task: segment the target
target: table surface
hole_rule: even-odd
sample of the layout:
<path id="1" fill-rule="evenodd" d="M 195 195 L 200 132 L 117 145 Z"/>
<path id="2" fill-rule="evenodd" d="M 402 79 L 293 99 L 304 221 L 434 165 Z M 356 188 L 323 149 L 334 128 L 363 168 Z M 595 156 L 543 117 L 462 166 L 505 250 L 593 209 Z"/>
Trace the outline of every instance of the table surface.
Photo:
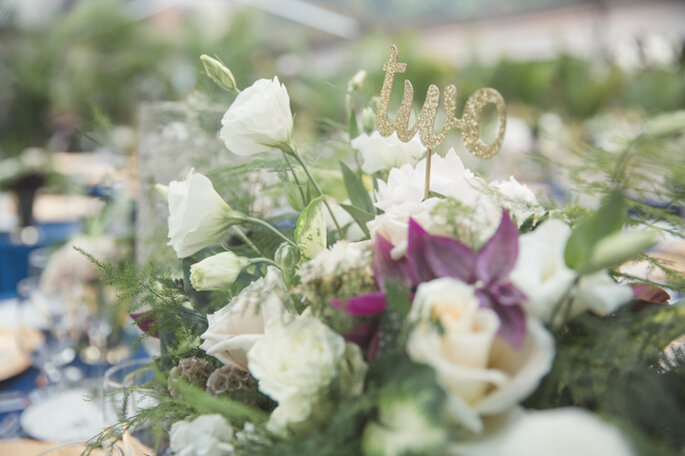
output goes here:
<path id="1" fill-rule="evenodd" d="M 26 398 L 25 407 L 29 405 L 28 397 L 30 393 L 38 388 L 36 381 L 41 373 L 37 367 L 30 367 L 25 371 L 13 377 L 0 382 L 0 398 L 6 394 L 15 394 L 17 393 Z M 76 358 L 69 366 L 77 368 L 81 371 L 86 379 L 93 379 L 96 381 L 102 377 L 106 369 L 111 366 L 105 364 L 89 365 L 85 363 L 77 356 Z M 0 414 L 0 430 L 3 426 L 3 421 L 7 422 L 16 418 L 21 414 L 22 410 L 15 410 Z M 27 438 L 27 434 L 22 430 L 5 436 L 0 436 L 0 440 L 6 439 Z M 132 358 L 141 358 L 149 356 L 140 345 L 132 355 Z M 0 300 L 0 308 L 4 306 L 14 305 L 11 299 Z"/>

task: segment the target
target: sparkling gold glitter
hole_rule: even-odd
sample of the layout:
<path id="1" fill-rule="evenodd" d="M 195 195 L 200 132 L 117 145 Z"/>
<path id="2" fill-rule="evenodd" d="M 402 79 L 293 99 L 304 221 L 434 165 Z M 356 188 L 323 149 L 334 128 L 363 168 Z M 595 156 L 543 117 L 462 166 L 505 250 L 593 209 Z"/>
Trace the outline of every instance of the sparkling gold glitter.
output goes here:
<path id="1" fill-rule="evenodd" d="M 385 76 L 378 104 L 376 123 L 377 131 L 386 138 L 396 132 L 399 139 L 404 142 L 410 141 L 418 131 L 422 144 L 429 150 L 433 149 L 443 142 L 452 128 L 461 130 L 465 146 L 474 155 L 483 159 L 489 158 L 497 153 L 501 147 L 506 129 L 505 103 L 502 97 L 496 90 L 489 88 L 481 88 L 468 98 L 461 118 L 456 118 L 457 92 L 455 85 L 448 85 L 445 89 L 445 97 L 443 105 L 446 116 L 445 124 L 439 134 L 435 135 L 435 122 L 440 96 L 439 88 L 433 84 L 429 87 L 426 98 L 418 118 L 410 129 L 409 125 L 413 101 L 413 88 L 410 81 L 405 80 L 403 97 L 395 122 L 388 123 L 388 113 L 395 73 L 405 73 L 407 64 L 398 62 L 397 46 L 392 45 L 389 59 L 384 65 Z M 480 135 L 480 121 L 483 108 L 490 103 L 495 105 L 497 111 L 499 126 L 497 138 L 489 145 L 482 141 Z"/>

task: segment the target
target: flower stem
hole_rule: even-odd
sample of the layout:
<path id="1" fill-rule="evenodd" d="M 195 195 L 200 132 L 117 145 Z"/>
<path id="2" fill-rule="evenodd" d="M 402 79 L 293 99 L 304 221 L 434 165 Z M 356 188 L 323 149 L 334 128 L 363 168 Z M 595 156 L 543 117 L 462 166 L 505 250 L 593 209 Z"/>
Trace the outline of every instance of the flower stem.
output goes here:
<path id="1" fill-rule="evenodd" d="M 266 221 L 256 218 L 247 216 L 241 217 L 241 221 L 251 223 L 262 226 L 272 232 L 278 236 L 286 242 L 294 247 L 297 247 L 297 245 L 294 241 L 290 239 Z"/>
<path id="2" fill-rule="evenodd" d="M 261 258 L 254 258 L 252 259 L 244 265 L 242 269 L 245 269 L 250 266 L 257 264 L 267 264 L 275 267 L 281 270 L 281 268 L 278 264 L 271 260 L 267 258 L 259 257 Z"/>
<path id="3" fill-rule="evenodd" d="M 342 239 L 346 238 L 345 237 L 344 233 L 337 220 L 332 210 L 327 201 L 323 192 L 318 184 L 311 174 L 307 166 L 304 162 L 296 148 L 292 147 L 292 154 L 298 162 L 303 168 L 308 178 L 315 188 L 320 195 L 323 196 L 323 202 L 329 213 Z"/>
<path id="4" fill-rule="evenodd" d="M 573 290 L 577 285 L 580 280 L 579 274 L 574 280 L 570 287 L 564 293 L 554 308 L 550 321 L 549 321 L 551 326 L 561 327 L 569 317 L 574 298 L 571 294 Z M 562 310 L 561 319 L 560 321 L 556 321 Z"/>
<path id="5" fill-rule="evenodd" d="M 303 205 L 306 206 L 307 204 L 306 198 L 303 191 L 302 186 L 291 163 L 287 157 L 287 156 L 286 152 L 282 150 L 283 156 L 293 176 L 295 182 L 298 187 L 299 193 L 300 193 Z"/>
<path id="6" fill-rule="evenodd" d="M 233 225 L 232 228 L 243 242 L 251 248 L 259 255 L 263 255 L 264 254 L 260 250 L 247 236 L 238 226 Z"/>

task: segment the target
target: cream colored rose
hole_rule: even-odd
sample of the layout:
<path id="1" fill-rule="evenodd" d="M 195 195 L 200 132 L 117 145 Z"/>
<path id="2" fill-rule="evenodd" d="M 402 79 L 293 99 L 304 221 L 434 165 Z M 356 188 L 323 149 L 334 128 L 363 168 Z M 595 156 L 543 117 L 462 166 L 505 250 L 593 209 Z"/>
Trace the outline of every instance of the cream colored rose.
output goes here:
<path id="1" fill-rule="evenodd" d="M 191 170 L 184 181 L 171 181 L 168 187 L 168 206 L 169 210 L 168 227 L 169 245 L 171 245 L 179 258 L 185 258 L 219 241 L 225 235 L 225 231 L 233 222 L 232 217 L 240 217 L 242 214 L 232 210 L 218 194 L 214 189 L 210 180 L 205 176 Z"/>
<path id="2" fill-rule="evenodd" d="M 279 82 L 278 78 L 274 76 L 273 80 L 261 79 L 241 92 L 223 116 L 220 136 L 229 150 L 237 155 L 248 156 L 269 150 L 279 143 L 288 143 L 291 137 L 293 126 L 293 120 L 288 93 L 284 85 Z"/>
<path id="3" fill-rule="evenodd" d="M 351 146 L 360 152 L 362 160 L 362 170 L 369 175 L 382 170 L 388 170 L 392 168 L 397 168 L 407 163 L 413 165 L 417 163 L 425 152 L 426 148 L 422 144 L 418 135 L 408 142 L 405 143 L 399 140 L 396 133 L 388 137 L 383 137 L 376 130 L 369 135 L 363 134 L 351 140 Z"/>
<path id="4" fill-rule="evenodd" d="M 227 251 L 206 258 L 190 266 L 190 280 L 193 287 L 197 290 L 202 291 L 221 290 L 233 284 L 244 266 L 249 262 L 248 258 L 237 256 L 233 252 Z"/>
<path id="5" fill-rule="evenodd" d="M 209 325 L 207 329 L 201 336 L 203 340 L 200 348 L 210 355 L 215 357 L 225 364 L 234 365 L 246 370 L 248 365 L 247 360 L 247 354 L 254 344 L 263 337 L 265 324 L 274 319 L 278 319 L 287 312 L 282 300 L 287 299 L 287 291 L 280 272 L 275 267 L 268 267 L 266 276 L 255 281 L 244 289 L 227 305 L 213 314 L 207 315 Z"/>
<path id="6" fill-rule="evenodd" d="M 259 390 L 278 402 L 278 406 L 271 414 L 269 426 L 273 432 L 281 432 L 287 429 L 302 430 L 307 427 L 307 422 L 316 417 L 324 420 L 330 408 L 325 396 L 332 388 L 336 388 L 340 394 L 349 395 L 359 394 L 362 388 L 366 366 L 362 359 L 360 348 L 353 344 L 347 344 L 341 336 L 315 317 L 303 314 L 287 322 L 280 320 L 274 320 L 267 326 L 265 334 L 248 353 L 248 367 L 253 376 L 259 381 Z"/>
<path id="7" fill-rule="evenodd" d="M 480 432 L 483 426 L 481 417 L 485 415 L 497 415 L 512 408 L 534 390 L 542 377 L 549 371 L 554 356 L 553 337 L 535 320 L 529 318 L 526 338 L 521 348 L 517 350 L 501 339 L 495 337 L 500 323 L 496 314 L 490 309 L 480 308 L 473 287 L 452 278 L 441 278 L 419 285 L 409 318 L 416 324 L 409 337 L 407 351 L 414 361 L 427 364 L 435 369 L 438 381 L 445 390 L 448 398 L 447 408 L 450 416 L 470 431 Z"/>

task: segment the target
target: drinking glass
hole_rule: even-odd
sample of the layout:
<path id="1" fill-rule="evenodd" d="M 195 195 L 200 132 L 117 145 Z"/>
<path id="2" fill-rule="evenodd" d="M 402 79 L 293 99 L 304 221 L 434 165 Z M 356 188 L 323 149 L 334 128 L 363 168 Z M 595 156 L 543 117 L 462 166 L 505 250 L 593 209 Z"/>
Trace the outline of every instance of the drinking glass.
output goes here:
<path id="1" fill-rule="evenodd" d="M 33 362 L 41 372 L 38 381 L 41 386 L 60 382 L 63 378 L 60 368 L 72 362 L 76 353 L 74 347 L 77 341 L 72 335 L 70 329 L 74 326 L 62 299 L 57 296 L 48 296 L 40 290 L 38 277 L 30 277 L 20 281 L 17 286 L 19 304 L 18 315 L 22 319 L 29 306 L 33 307 L 30 312 L 34 311 L 42 316 L 48 325 L 47 340 L 33 355 Z"/>
<path id="2" fill-rule="evenodd" d="M 103 380 L 103 412 L 105 425 L 112 427 L 124 439 L 130 439 L 147 447 L 152 447 L 154 442 L 150 430 L 149 423 L 139 423 L 134 427 L 129 427 L 125 435 L 123 427 L 119 425 L 122 421 L 133 417 L 145 409 L 153 407 L 158 404 L 158 393 L 154 390 L 144 386 L 154 378 L 154 373 L 151 363 L 151 359 L 134 359 L 113 366 L 105 372 Z"/>

